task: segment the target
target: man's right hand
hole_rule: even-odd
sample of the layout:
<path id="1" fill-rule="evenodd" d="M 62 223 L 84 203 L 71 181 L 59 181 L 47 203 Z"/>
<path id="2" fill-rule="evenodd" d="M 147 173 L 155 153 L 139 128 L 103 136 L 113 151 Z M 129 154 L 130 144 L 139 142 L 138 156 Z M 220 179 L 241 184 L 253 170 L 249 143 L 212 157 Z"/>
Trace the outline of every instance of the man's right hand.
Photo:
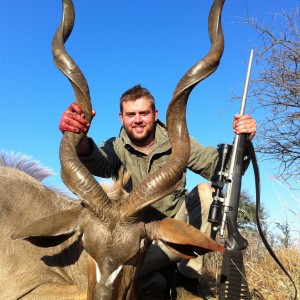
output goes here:
<path id="1" fill-rule="evenodd" d="M 87 133 L 90 126 L 90 123 L 86 121 L 83 111 L 79 105 L 77 103 L 73 102 L 67 109 L 63 114 L 59 125 L 59 130 L 63 133 L 66 131 L 77 133 L 81 132 L 86 134 Z M 93 109 L 92 113 L 92 117 L 94 117 L 96 113 Z"/>

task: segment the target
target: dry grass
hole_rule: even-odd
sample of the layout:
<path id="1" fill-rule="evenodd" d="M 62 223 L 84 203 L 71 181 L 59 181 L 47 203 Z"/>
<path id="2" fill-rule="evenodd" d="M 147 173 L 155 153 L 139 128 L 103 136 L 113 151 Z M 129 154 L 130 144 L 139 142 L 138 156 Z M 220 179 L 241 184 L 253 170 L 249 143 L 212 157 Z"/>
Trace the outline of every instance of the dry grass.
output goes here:
<path id="1" fill-rule="evenodd" d="M 280 268 L 270 255 L 266 249 L 258 239 L 253 238 L 253 240 L 249 240 L 249 245 L 244 253 L 244 259 L 246 274 L 250 292 L 253 300 L 259 300 L 263 299 L 272 300 L 281 300 L 294 299 L 294 289 L 290 281 L 284 272 Z M 207 257 L 203 274 L 203 278 L 200 284 L 203 292 L 204 299 L 217 299 L 217 293 L 222 260 L 222 255 L 218 253 L 210 253 Z M 293 279 L 298 290 L 298 297 L 300 292 L 300 252 L 297 246 L 292 248 L 279 248 L 274 251 L 276 255 Z"/>

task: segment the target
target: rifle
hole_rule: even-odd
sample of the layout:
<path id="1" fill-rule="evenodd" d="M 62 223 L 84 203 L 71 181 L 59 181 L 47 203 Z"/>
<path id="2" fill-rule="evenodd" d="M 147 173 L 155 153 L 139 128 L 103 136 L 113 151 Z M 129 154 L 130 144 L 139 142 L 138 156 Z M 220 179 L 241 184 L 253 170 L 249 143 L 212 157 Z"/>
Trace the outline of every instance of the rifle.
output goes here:
<path id="1" fill-rule="evenodd" d="M 217 167 L 212 179 L 212 187 L 214 188 L 213 199 L 209 212 L 208 221 L 213 224 L 212 231 L 219 232 L 220 238 L 224 237 L 225 226 L 227 226 L 227 238 L 225 242 L 225 250 L 223 256 L 219 292 L 219 300 L 225 299 L 236 300 L 242 299 L 249 300 L 250 296 L 244 267 L 242 250 L 246 249 L 248 245 L 247 240 L 241 236 L 238 230 L 237 219 L 240 197 L 242 179 L 244 168 L 243 164 L 245 144 L 247 145 L 248 154 L 252 162 L 255 177 L 256 193 L 256 218 L 257 228 L 263 243 L 274 260 L 287 276 L 295 289 L 294 300 L 296 300 L 298 295 L 298 291 L 294 280 L 282 264 L 270 246 L 263 232 L 259 218 L 260 204 L 260 178 L 258 165 L 254 149 L 252 142 L 248 139 L 246 134 L 235 135 L 233 146 L 228 144 L 218 144 L 219 158 Z M 244 114 L 253 57 L 253 50 L 251 50 L 244 90 L 241 106 L 240 115 Z M 226 189 L 225 198 L 223 195 L 223 189 L 226 183 Z M 230 167 L 227 169 L 228 163 Z"/>
<path id="2" fill-rule="evenodd" d="M 238 230 L 237 223 L 237 219 L 240 197 L 242 178 L 244 169 L 243 165 L 245 142 L 247 138 L 246 134 L 237 135 L 236 133 L 233 145 L 223 144 L 218 144 L 219 159 L 215 174 L 212 179 L 212 186 L 214 189 L 212 202 L 209 213 L 208 221 L 212 223 L 212 230 L 219 231 L 219 235 L 223 238 L 226 224 L 227 228 L 227 238 L 225 242 L 225 251 L 223 256 L 219 294 L 219 299 L 250 299 L 247 280 L 245 274 L 242 251 L 247 247 L 248 243 L 246 239 L 242 237 Z M 246 79 L 240 112 L 242 116 L 244 113 L 252 64 L 253 54 L 253 50 L 251 50 Z M 223 189 L 226 184 L 226 189 L 225 198 L 223 195 Z M 229 169 L 226 168 L 229 163 Z"/>

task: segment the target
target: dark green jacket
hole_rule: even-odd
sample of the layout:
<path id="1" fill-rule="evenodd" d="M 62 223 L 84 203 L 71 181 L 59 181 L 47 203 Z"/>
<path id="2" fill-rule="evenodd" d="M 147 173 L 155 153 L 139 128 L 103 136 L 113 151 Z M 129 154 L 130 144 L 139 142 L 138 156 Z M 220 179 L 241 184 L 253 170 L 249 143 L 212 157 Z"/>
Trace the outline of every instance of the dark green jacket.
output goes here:
<path id="1" fill-rule="evenodd" d="M 138 151 L 130 141 L 124 129 L 121 129 L 119 137 L 109 139 L 102 144 L 100 148 L 90 139 L 93 146 L 93 151 L 89 157 L 81 157 L 80 159 L 93 175 L 101 177 L 108 178 L 116 175 L 122 163 L 131 174 L 131 183 L 125 188 L 128 192 L 150 174 L 161 168 L 168 161 L 171 151 L 170 144 L 166 129 L 164 124 L 159 121 L 157 123 L 155 137 L 156 142 L 152 153 L 148 156 Z M 191 138 L 191 153 L 187 168 L 208 180 L 210 180 L 217 164 L 218 156 L 218 152 L 216 148 L 212 147 L 204 147 L 198 143 L 195 139 Z M 175 192 L 169 195 L 153 204 L 158 210 L 170 217 L 174 217 L 183 201 L 186 194 L 186 172 L 185 172 L 180 183 Z"/>

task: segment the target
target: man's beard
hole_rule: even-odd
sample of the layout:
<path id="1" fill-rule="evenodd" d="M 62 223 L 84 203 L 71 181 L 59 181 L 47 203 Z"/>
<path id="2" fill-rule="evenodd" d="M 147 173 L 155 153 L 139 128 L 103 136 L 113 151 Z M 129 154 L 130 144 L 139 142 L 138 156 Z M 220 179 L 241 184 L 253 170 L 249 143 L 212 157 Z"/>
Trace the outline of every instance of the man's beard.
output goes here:
<path id="1" fill-rule="evenodd" d="M 124 126 L 125 131 L 127 134 L 132 143 L 137 145 L 138 146 L 144 146 L 144 143 L 150 142 L 152 141 L 151 136 L 152 138 L 152 134 L 154 139 L 154 131 L 155 123 L 154 123 L 149 126 L 151 127 L 145 127 L 145 131 L 140 135 L 136 133 L 132 127 L 129 128 Z"/>

